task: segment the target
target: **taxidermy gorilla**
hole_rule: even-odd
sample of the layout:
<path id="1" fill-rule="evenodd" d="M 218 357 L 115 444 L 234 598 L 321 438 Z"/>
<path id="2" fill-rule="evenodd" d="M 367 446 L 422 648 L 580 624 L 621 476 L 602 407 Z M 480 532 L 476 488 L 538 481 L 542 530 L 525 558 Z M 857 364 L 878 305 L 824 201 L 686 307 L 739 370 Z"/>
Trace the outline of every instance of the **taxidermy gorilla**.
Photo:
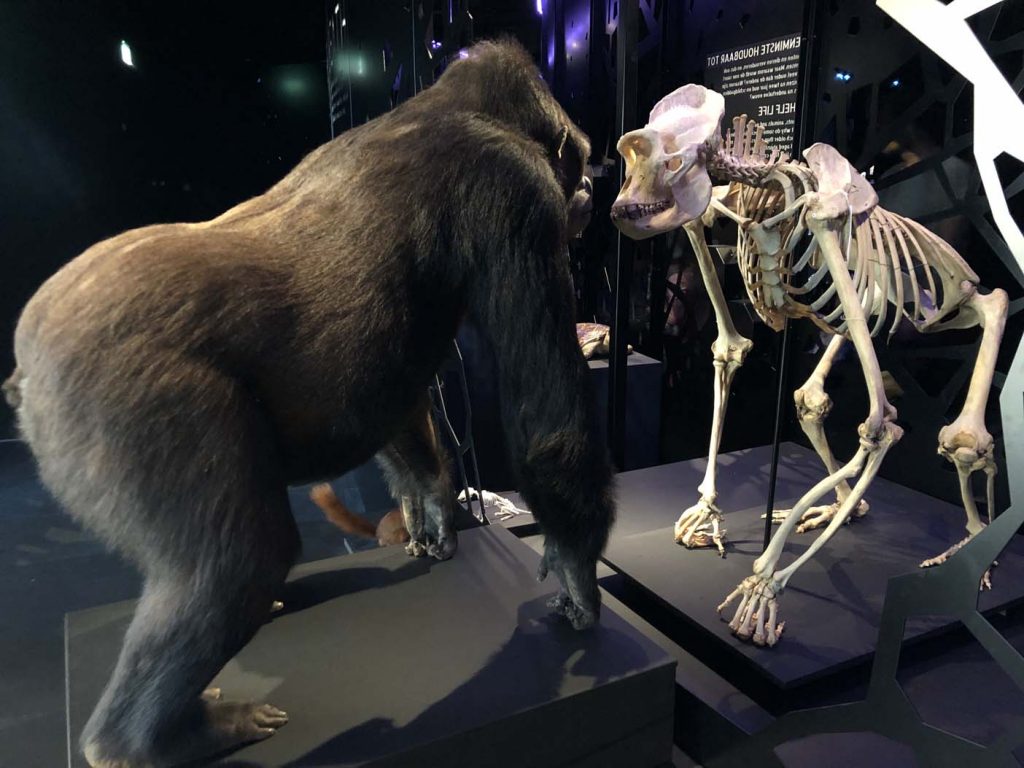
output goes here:
<path id="1" fill-rule="evenodd" d="M 477 45 L 433 86 L 393 111 L 318 148 L 272 189 L 208 222 L 154 226 L 127 232 L 90 248 L 46 282 L 25 308 L 15 333 L 17 368 L 5 387 L 45 483 L 73 516 L 144 570 L 146 583 L 114 673 L 81 739 L 93 767 L 173 765 L 267 737 L 288 718 L 270 705 L 219 701 L 203 688 L 259 628 L 300 547 L 286 486 L 336 476 L 381 452 L 396 495 L 421 499 L 425 521 L 414 534 L 433 557 L 450 557 L 456 542 L 450 523 L 452 493 L 420 426 L 427 386 L 465 315 L 484 327 L 497 353 L 505 435 L 519 471 L 520 489 L 547 536 L 541 576 L 554 571 L 563 587 L 551 604 L 579 629 L 593 624 L 600 609 L 595 567 L 613 517 L 610 465 L 585 403 L 586 370 L 576 339 L 566 251 L 572 198 L 578 193 L 589 144 L 547 90 L 527 54 L 514 43 Z"/>

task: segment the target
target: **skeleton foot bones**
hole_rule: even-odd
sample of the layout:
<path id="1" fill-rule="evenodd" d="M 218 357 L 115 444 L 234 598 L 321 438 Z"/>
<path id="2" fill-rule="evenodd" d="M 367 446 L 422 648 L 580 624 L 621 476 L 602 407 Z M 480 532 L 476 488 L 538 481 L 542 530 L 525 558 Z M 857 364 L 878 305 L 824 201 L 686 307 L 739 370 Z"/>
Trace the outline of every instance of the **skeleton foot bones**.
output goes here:
<path id="1" fill-rule="evenodd" d="M 529 514 L 529 510 L 517 507 L 512 501 L 498 494 L 485 490 L 479 491 L 472 487 L 468 487 L 469 500 L 480 500 L 483 507 L 495 507 L 495 515 L 499 521 L 506 521 L 516 516 Z M 463 504 L 468 504 L 465 488 L 457 495 L 457 501 Z"/>
<path id="2" fill-rule="evenodd" d="M 714 545 L 718 550 L 720 556 L 725 557 L 724 541 L 726 530 L 722 525 L 722 513 L 715 504 L 702 497 L 696 504 L 685 510 L 674 526 L 675 542 L 688 548 L 708 547 Z"/>
<path id="3" fill-rule="evenodd" d="M 832 504 L 813 506 L 806 510 L 800 517 L 800 523 L 795 530 L 798 535 L 825 526 L 833 519 L 840 508 L 841 502 L 837 501 Z M 866 501 L 861 500 L 847 519 L 844 524 L 849 524 L 852 520 L 864 517 L 870 509 L 869 505 Z M 781 524 L 786 520 L 793 509 L 778 509 L 772 511 L 773 524 Z"/>
<path id="4" fill-rule="evenodd" d="M 994 501 L 994 482 L 996 467 L 993 457 L 994 440 L 986 428 L 983 419 L 983 411 L 979 410 L 978 401 L 972 404 L 970 391 L 963 412 L 953 423 L 940 430 L 938 452 L 954 465 L 958 473 L 967 519 L 967 537 L 953 545 L 943 553 L 923 561 L 919 567 L 926 568 L 941 564 L 958 551 L 984 528 L 970 486 L 970 477 L 974 472 L 983 471 L 986 475 L 986 505 L 990 523 Z M 984 571 L 979 590 L 992 589 L 991 568 Z"/>
<path id="5" fill-rule="evenodd" d="M 927 568 L 939 565 L 945 562 L 971 541 L 976 533 L 966 537 L 952 546 L 942 553 L 934 557 L 927 559 L 920 563 L 920 568 Z M 992 582 L 991 578 L 992 568 L 998 566 L 998 561 L 995 561 L 990 568 L 985 571 L 981 579 L 979 587 L 979 591 L 992 590 Z"/>

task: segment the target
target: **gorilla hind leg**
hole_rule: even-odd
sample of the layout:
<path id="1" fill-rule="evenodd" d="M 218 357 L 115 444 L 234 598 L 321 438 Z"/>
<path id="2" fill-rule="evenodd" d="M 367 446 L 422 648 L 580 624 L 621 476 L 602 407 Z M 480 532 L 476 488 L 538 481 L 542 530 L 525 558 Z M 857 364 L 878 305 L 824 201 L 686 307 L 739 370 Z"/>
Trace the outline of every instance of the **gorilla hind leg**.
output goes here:
<path id="1" fill-rule="evenodd" d="M 128 630 L 114 672 L 80 739 L 88 763 L 99 768 L 134 768 L 189 763 L 271 735 L 288 720 L 284 712 L 268 705 L 223 700 L 203 693 L 214 676 L 249 641 L 268 616 L 273 601 L 299 551 L 299 539 L 270 434 L 255 406 L 228 382 L 206 380 L 193 424 L 204 429 L 187 440 L 180 430 L 161 450 L 162 470 L 141 479 L 127 473 L 120 481 L 133 490 L 120 494 L 121 501 L 132 500 L 130 514 L 118 513 L 120 539 L 112 542 L 132 552 L 146 574 L 143 592 Z M 144 452 L 145 434 L 132 434 L 125 443 L 137 453 Z M 87 512 L 82 518 L 88 523 L 97 514 Z"/>
<path id="2" fill-rule="evenodd" d="M 150 575 L 128 631 L 115 671 L 80 740 L 87 760 L 95 768 L 175 765 L 223 752 L 243 744 L 266 738 L 287 722 L 287 715 L 269 704 L 223 701 L 204 690 L 223 665 L 249 641 L 268 614 L 273 592 L 283 579 L 287 567 L 249 575 L 251 581 L 243 587 L 237 578 L 219 578 L 212 573 Z"/>

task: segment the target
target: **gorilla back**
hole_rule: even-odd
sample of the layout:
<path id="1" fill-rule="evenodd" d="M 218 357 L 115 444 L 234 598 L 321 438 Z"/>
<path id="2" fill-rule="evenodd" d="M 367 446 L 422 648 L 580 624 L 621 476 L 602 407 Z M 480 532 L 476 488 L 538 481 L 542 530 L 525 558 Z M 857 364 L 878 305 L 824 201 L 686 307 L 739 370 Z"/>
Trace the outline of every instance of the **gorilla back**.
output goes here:
<path id="1" fill-rule="evenodd" d="M 478 44 L 433 86 L 395 110 L 318 148 L 271 190 L 206 223 L 153 226 L 125 233 L 92 247 L 47 281 L 25 308 L 15 333 L 17 370 L 4 387 L 47 486 L 75 518 L 141 567 L 146 583 L 114 673 L 81 738 L 93 766 L 175 765 L 269 736 L 288 718 L 270 705 L 221 701 L 203 691 L 215 674 L 256 632 L 298 551 L 299 540 L 286 495 L 287 484 L 337 475 L 377 454 L 438 511 L 433 532 L 443 539 L 447 488 L 421 434 L 421 397 L 463 317 L 472 316 L 490 336 L 496 349 L 509 450 L 519 467 L 520 487 L 547 536 L 543 570 L 556 572 L 562 589 L 551 604 L 580 629 L 595 622 L 600 604 L 594 569 L 613 517 L 610 467 L 586 408 L 586 370 L 575 339 L 571 289 L 565 255 L 569 201 L 580 192 L 588 142 L 551 97 L 525 52 L 512 43 Z M 440 545 L 432 554 L 449 556 L 453 547 Z"/>

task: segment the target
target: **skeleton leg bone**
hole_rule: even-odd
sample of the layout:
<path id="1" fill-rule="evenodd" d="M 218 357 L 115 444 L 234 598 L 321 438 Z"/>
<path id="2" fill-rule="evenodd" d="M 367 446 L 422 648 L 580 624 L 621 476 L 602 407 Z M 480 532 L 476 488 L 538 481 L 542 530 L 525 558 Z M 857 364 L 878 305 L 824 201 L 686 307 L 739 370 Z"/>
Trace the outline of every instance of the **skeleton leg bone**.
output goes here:
<path id="1" fill-rule="evenodd" d="M 837 471 L 838 465 L 829 445 L 823 426 L 824 421 L 832 407 L 832 400 L 823 387 L 838 353 L 845 342 L 844 336 L 836 335 L 831 338 L 825 352 L 807 381 L 793 394 L 800 425 L 830 475 Z M 846 480 L 841 480 L 836 487 L 836 501 L 831 504 L 810 507 L 801 517 L 796 533 L 801 533 L 824 526 L 836 515 L 842 503 L 852 492 Z M 868 512 L 868 503 L 861 500 L 853 510 L 849 519 L 862 517 Z M 790 509 L 773 511 L 773 521 L 777 524 L 781 523 L 789 516 Z"/>
<path id="2" fill-rule="evenodd" d="M 732 321 L 704 235 L 702 222 L 698 219 L 684 226 L 697 258 L 703 279 L 715 313 L 718 335 L 712 347 L 715 370 L 714 414 L 706 473 L 698 489 L 701 495 L 698 502 L 684 511 L 674 526 L 675 542 L 690 548 L 715 545 L 721 555 L 725 553 L 723 541 L 725 533 L 722 523 L 721 512 L 715 504 L 717 496 L 717 459 L 731 384 L 736 371 L 741 367 L 752 345 L 751 341 L 738 333 Z"/>
<path id="3" fill-rule="evenodd" d="M 778 623 L 778 597 L 794 573 L 820 549 L 849 517 L 874 478 L 887 451 L 902 435 L 902 431 L 894 422 L 896 413 L 885 397 L 881 372 L 873 348 L 865 314 L 856 294 L 839 241 L 842 220 L 808 217 L 808 223 L 820 246 L 843 308 L 849 334 L 862 365 L 868 390 L 870 407 L 868 417 L 859 429 L 860 449 L 846 465 L 817 484 L 800 499 L 772 538 L 767 549 L 754 563 L 753 575 L 744 580 L 718 607 L 719 614 L 738 597 L 740 602 L 729 627 L 741 640 L 751 639 L 757 645 L 773 646 L 781 635 L 783 623 Z M 827 493 L 858 474 L 859 478 L 825 529 L 806 551 L 785 569 L 776 569 L 787 540 L 808 508 Z"/>
<path id="4" fill-rule="evenodd" d="M 938 452 L 954 465 L 958 474 L 962 499 L 966 515 L 967 537 L 944 552 L 921 563 L 921 567 L 929 567 L 944 562 L 984 528 L 971 489 L 971 475 L 977 471 L 984 471 L 986 475 L 987 516 L 991 523 L 994 500 L 994 479 L 996 468 L 993 456 L 994 442 L 984 423 L 985 408 L 989 397 L 999 345 L 1004 331 L 1008 308 L 1008 296 L 998 288 L 985 296 L 974 292 L 961 309 L 961 314 L 970 320 L 972 314 L 974 321 L 957 323 L 958 327 L 968 327 L 976 322 L 982 326 L 983 333 L 978 356 L 961 413 L 952 423 L 940 430 Z M 991 588 L 990 572 L 986 571 L 981 584 L 982 589 Z"/>

